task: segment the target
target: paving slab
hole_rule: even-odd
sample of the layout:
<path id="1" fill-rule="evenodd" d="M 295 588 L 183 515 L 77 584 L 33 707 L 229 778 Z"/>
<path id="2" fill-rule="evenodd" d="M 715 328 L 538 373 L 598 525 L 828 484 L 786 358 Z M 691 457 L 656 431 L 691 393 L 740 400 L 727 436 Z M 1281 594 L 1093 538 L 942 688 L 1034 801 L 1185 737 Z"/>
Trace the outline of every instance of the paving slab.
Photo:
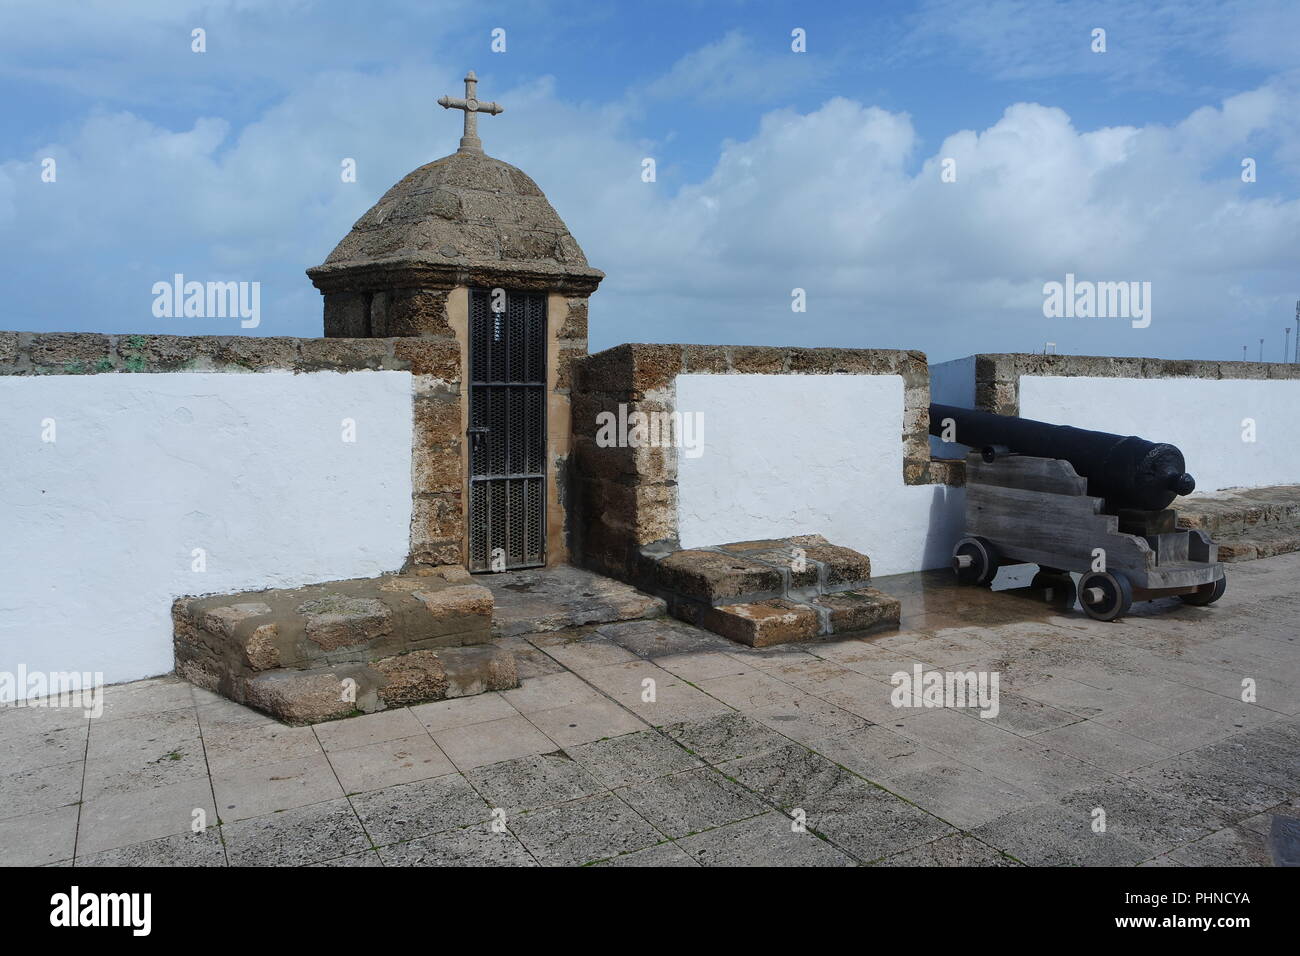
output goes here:
<path id="1" fill-rule="evenodd" d="M 218 823 L 221 819 L 213 802 L 211 784 L 208 779 L 202 778 L 156 788 L 103 796 L 83 802 L 77 829 L 77 855 L 123 847 L 170 835 L 190 832 L 197 818 L 204 827 Z"/>
<path id="2" fill-rule="evenodd" d="M 703 766 L 701 761 L 656 731 L 647 730 L 569 748 L 568 753 L 593 776 L 608 788 L 615 789 L 634 785 L 662 776 Z"/>
<path id="3" fill-rule="evenodd" d="M 406 707 L 371 714 L 365 714 L 346 719 L 321 723 L 314 726 L 315 733 L 324 749 L 330 752 L 426 733 L 426 728 Z"/>
<path id="4" fill-rule="evenodd" d="M 667 836 L 677 838 L 765 813 L 770 807 L 714 769 L 703 768 L 661 777 L 616 791 L 617 795 Z"/>
<path id="5" fill-rule="evenodd" d="M 662 727 L 688 720 L 699 720 L 731 712 L 731 707 L 694 686 L 674 678 L 668 682 L 658 681 L 651 687 L 647 686 L 636 690 L 628 690 L 613 695 L 614 700 L 645 723 L 657 727 Z"/>
<path id="6" fill-rule="evenodd" d="M 377 852 L 372 849 L 337 857 L 308 864 L 311 868 L 326 867 L 378 867 L 384 865 Z"/>
<path id="7" fill-rule="evenodd" d="M 209 770 L 215 772 L 249 768 L 300 758 L 309 758 L 324 753 L 319 739 L 311 727 L 290 727 L 268 719 L 250 723 L 228 723 L 210 726 L 201 710 L 199 720 L 202 733 L 203 747 Z"/>
<path id="8" fill-rule="evenodd" d="M 572 866 L 598 861 L 658 844 L 665 836 L 613 793 L 604 793 L 539 810 L 514 818 L 509 827 L 534 857 L 544 865 Z"/>
<path id="9" fill-rule="evenodd" d="M 80 760 L 42 767 L 36 767 L 0 775 L 0 820 L 76 803 L 80 798 L 84 765 Z"/>
<path id="10" fill-rule="evenodd" d="M 819 741 L 815 748 L 821 755 L 863 777 L 876 782 L 886 782 L 900 775 L 941 765 L 950 765 L 961 762 L 950 755 L 930 748 L 881 726 L 872 726 L 861 730 Z"/>
<path id="11" fill-rule="evenodd" d="M 632 867 L 647 867 L 651 868 L 668 867 L 695 867 L 699 865 L 675 843 L 667 841 L 655 846 L 610 858 L 593 864 L 597 866 Z"/>
<path id="12" fill-rule="evenodd" d="M 573 673 L 566 671 L 525 679 L 518 688 L 502 692 L 502 696 L 520 713 L 527 715 L 541 711 L 598 699 L 602 696 L 596 689 Z"/>
<path id="13" fill-rule="evenodd" d="M 584 625 L 660 617 L 666 613 L 664 600 L 643 593 L 624 583 L 576 567 L 562 566 L 551 568 L 476 575 L 474 581 L 487 587 L 492 593 L 495 603 L 492 623 L 494 635 L 507 637 L 539 632 L 553 631 Z"/>
<path id="14" fill-rule="evenodd" d="M 85 759 L 90 721 L 84 721 L 84 726 L 79 725 L 27 734 L 16 733 L 0 740 L 0 766 L 8 773 L 33 769 Z M 39 709 L 33 708 L 27 713 L 36 713 Z"/>
<path id="15" fill-rule="evenodd" d="M 1275 866 L 1266 836 L 1240 827 L 1228 827 L 1169 853 L 1170 859 L 1184 866 L 1207 867 L 1224 867 Z"/>
<path id="16" fill-rule="evenodd" d="M 698 720 L 682 722 L 665 728 L 665 734 L 706 762 L 716 764 L 789 746 L 792 741 L 752 718 L 732 711 Z"/>
<path id="17" fill-rule="evenodd" d="M 856 866 L 853 859 L 807 829 L 795 831 L 791 818 L 774 811 L 758 817 L 734 823 L 682 839 L 677 846 L 700 866 L 765 866 L 798 867 Z"/>
<path id="18" fill-rule="evenodd" d="M 955 763 L 943 763 L 896 775 L 885 784 L 888 790 L 936 816 L 962 829 L 969 829 L 997 818 L 1010 811 L 1032 805 L 1038 801 L 1036 795 L 981 770 Z"/>
<path id="19" fill-rule="evenodd" d="M 408 737 L 381 741 L 358 747 L 330 752 L 327 757 L 345 793 L 357 793 L 444 775 L 455 771 L 455 766 L 426 732 Z"/>
<path id="20" fill-rule="evenodd" d="M 1178 792 L 1159 792 L 1132 780 L 1114 779 L 1078 788 L 1058 796 L 1055 801 L 1071 819 L 1091 819 L 1099 809 L 1103 812 L 1107 831 L 1147 850 L 1150 857 L 1198 839 L 1222 827 L 1226 821 L 1222 814 Z"/>
<path id="21" fill-rule="evenodd" d="M 34 812 L 0 821 L 0 866 L 41 866 L 73 859 L 78 833 L 78 806 L 74 805 Z"/>
<path id="22" fill-rule="evenodd" d="M 468 779 L 481 796 L 494 808 L 504 808 L 508 820 L 520 813 L 588 796 L 607 789 L 563 750 L 513 759 L 478 768 L 468 773 Z"/>
<path id="23" fill-rule="evenodd" d="M 870 726 L 869 722 L 847 710 L 810 695 L 805 696 L 751 712 L 754 719 L 795 741 L 811 746 L 824 739 L 858 731 Z"/>
<path id="24" fill-rule="evenodd" d="M 1172 755 L 1174 750 L 1088 720 L 1084 720 L 1077 723 L 1044 732 L 1034 737 L 1035 741 L 1111 773 L 1122 773 L 1158 762 Z"/>
<path id="25" fill-rule="evenodd" d="M 1275 786 L 1246 777 L 1216 762 L 1191 754 L 1171 758 L 1130 773 L 1129 779 L 1154 792 L 1189 802 L 1221 817 L 1228 822 L 1237 822 L 1281 801 L 1290 794 Z"/>
<path id="26" fill-rule="evenodd" d="M 999 851 L 963 833 L 946 836 L 915 848 L 875 861 L 874 865 L 890 867 L 930 867 L 934 866 L 985 867 L 1013 867 L 1022 865 Z"/>
<path id="27" fill-rule="evenodd" d="M 734 645 L 725 638 L 669 618 L 655 620 L 625 622 L 597 627 L 593 633 L 627 650 L 640 658 L 656 660 L 662 657 L 694 653 L 721 652 L 731 649 Z"/>
<path id="28" fill-rule="evenodd" d="M 462 775 L 454 773 L 439 777 L 352 795 L 349 799 L 367 833 L 378 847 L 487 820 L 491 814 L 491 808 Z"/>
<path id="29" fill-rule="evenodd" d="M 219 828 L 211 825 L 198 833 L 186 832 L 114 849 L 79 855 L 75 862 L 77 866 L 106 867 L 168 867 L 172 866 L 197 867 L 223 867 L 228 864 Z"/>
<path id="30" fill-rule="evenodd" d="M 408 709 L 424 726 L 430 733 L 518 716 L 519 712 L 499 692 L 412 706 Z"/>
<path id="31" fill-rule="evenodd" d="M 1071 813 L 1058 803 L 1044 803 L 1009 813 L 972 831 L 971 835 L 1028 865 L 1039 866 L 1133 866 L 1149 858 L 1150 853 L 1146 848 L 1130 842 L 1112 832 L 1094 833 L 1088 814 Z"/>
<path id="32" fill-rule="evenodd" d="M 370 842 L 348 800 L 341 798 L 324 802 L 243 820 L 222 826 L 231 865 L 236 866 L 300 866 L 369 849 Z"/>
<path id="33" fill-rule="evenodd" d="M 490 825 L 476 824 L 470 826 L 379 848 L 378 853 L 384 866 L 415 867 L 419 866 L 448 867 L 523 866 L 536 867 L 537 862 L 515 835 L 507 830 L 494 831 Z"/>
<path id="34" fill-rule="evenodd" d="M 243 769 L 235 768 L 212 772 L 212 784 L 222 821 L 228 822 L 308 805 L 343 796 L 344 792 L 325 754 L 321 752 L 310 756 L 271 763 Z"/>
<path id="35" fill-rule="evenodd" d="M 461 772 L 481 766 L 517 757 L 547 752 L 555 748 L 555 743 L 521 715 L 432 732 L 433 738 Z"/>

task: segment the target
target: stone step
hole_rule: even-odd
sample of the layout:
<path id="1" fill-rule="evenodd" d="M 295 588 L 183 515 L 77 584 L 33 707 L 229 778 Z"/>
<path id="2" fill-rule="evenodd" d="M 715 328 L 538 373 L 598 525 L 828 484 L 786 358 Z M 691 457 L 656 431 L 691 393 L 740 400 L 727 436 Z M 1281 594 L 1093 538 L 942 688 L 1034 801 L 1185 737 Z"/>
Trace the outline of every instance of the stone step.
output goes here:
<path id="1" fill-rule="evenodd" d="M 647 553 L 649 588 L 666 598 L 671 615 L 749 646 L 761 647 L 811 640 L 828 634 L 861 632 L 898 627 L 900 602 L 869 586 L 870 564 L 867 556 L 848 548 L 834 545 L 818 534 L 790 538 L 739 542 L 656 555 Z"/>
<path id="2" fill-rule="evenodd" d="M 1218 559 L 1225 562 L 1240 562 L 1300 551 L 1300 528 L 1280 527 L 1259 527 L 1251 531 L 1240 534 L 1222 534 L 1215 536 L 1214 540 L 1218 546 Z"/>
<path id="3" fill-rule="evenodd" d="M 1179 527 L 1202 529 L 1214 536 L 1247 533 L 1258 527 L 1281 526 L 1300 529 L 1300 484 L 1247 489 L 1238 489 L 1179 499 L 1177 506 Z"/>
<path id="4" fill-rule="evenodd" d="M 901 614 L 901 601 L 875 588 L 867 587 L 861 589 L 822 595 L 809 602 L 823 617 L 823 633 L 830 634 L 867 633 L 875 631 L 898 628 Z"/>
<path id="5" fill-rule="evenodd" d="M 832 545 L 819 535 L 806 535 L 789 538 L 730 543 L 711 548 L 681 550 L 670 553 L 657 562 L 653 573 L 658 589 L 715 606 L 737 603 L 752 603 L 784 596 L 791 592 L 804 592 L 811 595 L 866 586 L 870 578 L 870 562 L 867 556 L 848 548 Z"/>
<path id="6" fill-rule="evenodd" d="M 301 587 L 178 599 L 173 606 L 175 661 L 179 677 L 292 722 L 310 722 L 407 703 L 498 689 L 502 681 L 516 681 L 513 657 L 490 646 L 493 604 L 491 591 L 473 582 L 462 567 L 446 567 L 370 578 L 345 580 Z M 341 693 L 339 684 L 350 679 L 351 692 Z"/>
<path id="7" fill-rule="evenodd" d="M 520 685 L 513 654 L 494 645 L 472 645 L 431 650 L 418 650 L 384 658 L 368 663 L 342 663 L 334 666 L 303 669 L 276 669 L 233 681 L 218 690 L 234 700 L 263 711 L 290 724 L 308 724 L 417 703 L 474 695 L 490 691 L 510 689 Z"/>
<path id="8" fill-rule="evenodd" d="M 1226 562 L 1251 560 L 1300 550 L 1300 485 L 1286 485 L 1218 492 L 1181 499 L 1178 504 L 1178 523 L 1180 527 L 1198 529 L 1209 533 L 1219 547 L 1218 558 Z"/>

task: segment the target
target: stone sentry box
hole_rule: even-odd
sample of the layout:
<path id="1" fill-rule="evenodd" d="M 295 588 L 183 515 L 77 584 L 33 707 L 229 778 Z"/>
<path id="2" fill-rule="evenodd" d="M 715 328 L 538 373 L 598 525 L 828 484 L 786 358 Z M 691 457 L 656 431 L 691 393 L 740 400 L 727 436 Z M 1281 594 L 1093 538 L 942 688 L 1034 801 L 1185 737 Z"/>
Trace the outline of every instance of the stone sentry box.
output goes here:
<path id="1" fill-rule="evenodd" d="M 428 361 L 415 369 L 412 560 L 415 564 L 470 564 L 469 545 L 470 289 L 541 294 L 546 302 L 545 515 L 546 564 L 552 566 L 569 560 L 572 519 L 567 485 L 570 444 L 570 395 L 572 362 L 587 353 L 587 299 L 604 275 L 589 266 L 581 249 L 534 181 L 517 168 L 463 145 L 460 151 L 415 170 L 390 189 L 355 225 L 323 263 L 307 272 L 324 297 L 324 328 L 326 337 L 418 337 Z"/>

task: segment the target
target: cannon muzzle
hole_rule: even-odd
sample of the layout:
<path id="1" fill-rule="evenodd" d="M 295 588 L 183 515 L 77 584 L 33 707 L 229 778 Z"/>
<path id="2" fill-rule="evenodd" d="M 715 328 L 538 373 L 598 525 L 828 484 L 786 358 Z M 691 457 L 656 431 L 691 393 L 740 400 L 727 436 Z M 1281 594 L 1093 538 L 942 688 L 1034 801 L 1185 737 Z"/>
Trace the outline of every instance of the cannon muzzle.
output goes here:
<path id="1" fill-rule="evenodd" d="M 930 405 L 930 434 L 979 450 L 987 462 L 1004 453 L 1067 460 L 1088 483 L 1088 495 L 1104 498 L 1111 510 L 1123 508 L 1156 511 L 1168 507 L 1175 497 L 1190 494 L 1195 488 L 1195 479 L 1186 472 L 1183 453 L 1174 445 L 1149 441 L 1138 437 L 1118 435 L 938 404 Z M 952 422 L 952 429 L 946 429 L 945 422 Z"/>

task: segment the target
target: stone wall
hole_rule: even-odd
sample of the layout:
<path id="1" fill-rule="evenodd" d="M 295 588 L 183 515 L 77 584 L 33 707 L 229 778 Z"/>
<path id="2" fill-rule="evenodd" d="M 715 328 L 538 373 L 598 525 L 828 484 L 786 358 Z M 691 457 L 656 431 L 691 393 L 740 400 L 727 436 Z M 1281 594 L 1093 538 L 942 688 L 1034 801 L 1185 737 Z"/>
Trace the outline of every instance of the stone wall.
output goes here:
<path id="1" fill-rule="evenodd" d="M 626 344 L 577 360 L 573 404 L 573 478 L 575 547 L 583 565 L 630 581 L 639 579 L 642 549 L 669 550 L 678 547 L 678 451 L 672 447 L 598 447 L 596 440 L 600 412 L 617 412 L 672 413 L 676 408 L 675 381 L 678 375 L 895 375 L 903 380 L 902 470 L 898 485 L 922 485 L 946 478 L 947 472 L 932 468 L 928 443 L 929 379 L 924 354 L 914 351 L 688 345 Z M 824 533 L 833 540 L 833 530 L 807 529 Z"/>
<path id="2" fill-rule="evenodd" d="M 1034 376 L 1149 379 L 1192 378 L 1214 380 L 1237 379 L 1300 379 L 1300 365 L 1285 363 L 1267 363 L 1228 361 L 1151 359 L 1147 358 L 1032 354 L 1027 352 L 974 355 L 974 407 L 999 414 L 1018 415 L 1020 408 L 1020 381 L 1023 376 Z"/>
<path id="3" fill-rule="evenodd" d="M 94 333 L 33 333 L 5 331 L 0 332 L 0 375 L 88 375 L 114 373 L 219 372 L 293 372 L 383 370 L 411 372 L 413 381 L 412 514 L 409 563 L 415 564 L 460 563 L 463 538 L 460 399 L 461 379 L 461 350 L 455 338 L 309 338 L 230 336 L 110 335 Z"/>

